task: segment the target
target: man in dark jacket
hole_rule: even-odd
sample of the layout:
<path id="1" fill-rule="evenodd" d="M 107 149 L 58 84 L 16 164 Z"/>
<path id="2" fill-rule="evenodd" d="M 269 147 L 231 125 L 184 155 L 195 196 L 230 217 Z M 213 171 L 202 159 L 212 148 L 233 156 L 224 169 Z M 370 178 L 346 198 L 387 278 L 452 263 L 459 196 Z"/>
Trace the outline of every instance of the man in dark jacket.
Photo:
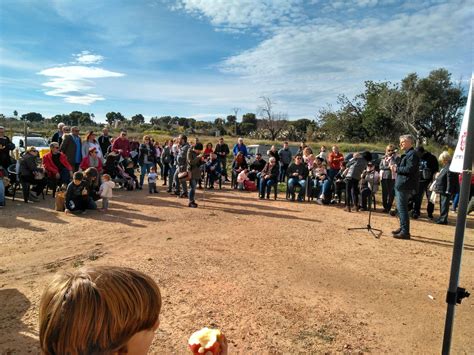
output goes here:
<path id="1" fill-rule="evenodd" d="M 214 153 L 216 154 L 218 158 L 221 165 L 222 171 L 222 175 L 225 176 L 226 181 L 229 181 L 227 175 L 227 166 L 226 162 L 227 160 L 227 156 L 230 152 L 228 145 L 225 142 L 224 144 L 224 140 L 221 136 L 218 143 L 215 147 Z"/>
<path id="2" fill-rule="evenodd" d="M 104 156 L 104 158 L 108 151 L 108 150 L 111 145 L 111 138 L 109 135 L 109 131 L 107 127 L 106 127 L 102 129 L 103 134 L 102 135 L 98 137 L 98 141 L 102 152 L 103 152 Z"/>
<path id="3" fill-rule="evenodd" d="M 285 141 L 282 149 L 279 150 L 278 153 L 280 165 L 279 180 L 279 182 L 285 182 L 286 172 L 291 161 L 292 159 L 292 154 L 289 148 L 289 145 L 287 141 Z"/>
<path id="4" fill-rule="evenodd" d="M 298 185 L 300 188 L 298 196 L 298 201 L 303 203 L 305 193 L 306 183 L 306 179 L 308 175 L 308 170 L 306 164 L 303 163 L 301 155 L 295 155 L 295 161 L 289 165 L 287 172 L 288 180 L 288 187 L 292 202 L 295 200 L 295 189 Z"/>
<path id="5" fill-rule="evenodd" d="M 81 140 L 79 136 L 79 127 L 71 127 L 72 134 L 67 134 L 63 135 L 63 140 L 60 146 L 60 149 L 66 156 L 70 165 L 73 167 L 74 172 L 79 170 L 79 166 L 82 160 L 82 145 Z"/>
<path id="6" fill-rule="evenodd" d="M 16 147 L 15 146 L 10 140 L 9 137 L 5 136 L 4 133 L 5 131 L 3 126 L 0 126 L 0 167 L 2 167 L 6 170 L 11 163 L 10 152 L 12 150 Z"/>
<path id="7" fill-rule="evenodd" d="M 261 153 L 256 153 L 255 160 L 250 164 L 249 169 L 248 177 L 251 181 L 255 181 L 258 175 L 264 168 L 266 164 L 266 162 L 262 157 Z"/>
<path id="8" fill-rule="evenodd" d="M 201 142 L 197 142 L 192 149 L 187 149 L 187 170 L 190 175 L 190 179 L 189 183 L 190 185 L 189 198 L 189 202 L 188 206 L 194 208 L 198 207 L 195 201 L 195 195 L 196 187 L 198 182 L 201 177 L 201 169 L 202 161 L 203 153 L 202 155 L 203 146 Z"/>
<path id="9" fill-rule="evenodd" d="M 402 158 L 399 165 L 391 165 L 392 172 L 397 174 L 395 185 L 396 198 L 397 202 L 397 207 L 400 219 L 400 228 L 392 232 L 394 238 L 401 239 L 410 239 L 408 205 L 410 197 L 414 195 L 418 189 L 419 179 L 419 157 L 416 153 L 413 147 L 414 143 L 414 138 L 410 135 L 402 135 L 400 138 L 400 147 L 405 151 L 405 155 Z"/>
<path id="10" fill-rule="evenodd" d="M 434 155 L 427 151 L 421 146 L 414 148 L 420 158 L 419 173 L 420 178 L 419 183 L 417 194 L 413 198 L 413 207 L 412 216 L 415 220 L 420 216 L 421 212 L 421 206 L 424 194 L 426 195 L 427 201 L 427 213 L 429 218 L 432 219 L 433 217 L 434 205 L 430 200 L 430 192 L 428 188 L 439 169 L 439 165 L 438 160 Z"/>

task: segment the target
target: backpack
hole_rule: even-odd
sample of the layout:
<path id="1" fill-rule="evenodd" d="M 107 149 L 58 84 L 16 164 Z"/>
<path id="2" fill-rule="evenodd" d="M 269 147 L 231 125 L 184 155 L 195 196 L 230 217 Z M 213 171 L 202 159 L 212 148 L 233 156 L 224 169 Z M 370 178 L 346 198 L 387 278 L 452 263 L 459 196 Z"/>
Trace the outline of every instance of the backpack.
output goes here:
<path id="1" fill-rule="evenodd" d="M 431 169 L 428 166 L 428 164 L 426 160 L 421 159 L 419 165 L 420 177 L 422 180 L 429 181 L 432 179 L 432 173 Z"/>

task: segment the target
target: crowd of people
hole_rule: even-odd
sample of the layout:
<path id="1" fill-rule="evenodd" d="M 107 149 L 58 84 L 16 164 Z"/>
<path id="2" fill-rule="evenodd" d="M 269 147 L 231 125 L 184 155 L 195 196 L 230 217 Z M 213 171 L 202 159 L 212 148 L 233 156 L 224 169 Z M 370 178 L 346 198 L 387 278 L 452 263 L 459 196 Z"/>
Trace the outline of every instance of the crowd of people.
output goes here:
<path id="1" fill-rule="evenodd" d="M 93 131 L 88 131 L 81 140 L 79 127 L 69 127 L 61 123 L 51 139 L 50 152 L 43 156 L 42 163 L 38 165 L 38 150 L 28 146 L 16 166 L 25 202 L 36 202 L 47 185 L 53 192 L 62 186 L 65 191 L 65 211 L 82 213 L 87 209 L 97 209 L 97 200 L 102 199 L 102 210 L 107 210 L 115 185 L 128 190 L 142 190 L 146 179 L 149 194 L 159 193 L 157 184 L 160 179 L 167 192 L 188 199 L 188 207 L 197 208 L 196 189 L 201 188 L 214 189 L 216 184 L 229 184 L 233 189 L 257 191 L 259 199 L 269 199 L 273 188 L 275 199 L 279 190 L 279 184 L 286 184 L 286 199 L 301 202 L 314 199 L 318 204 L 324 205 L 344 203 L 346 212 L 369 210 L 374 202 L 376 193 L 381 190 L 383 213 L 398 213 L 401 223 L 400 228 L 394 235 L 409 239 L 409 218 L 417 219 L 420 215 L 423 198 L 427 200 L 427 217 L 433 219 L 435 198 L 440 200 L 440 214 L 435 223 L 447 224 L 451 199 L 455 210 L 459 197 L 459 186 L 458 175 L 449 171 L 450 155 L 445 150 L 438 158 L 420 146 L 414 148 L 414 138 L 409 135 L 400 137 L 400 147 L 405 153 L 400 156 L 395 145 L 387 145 L 384 156 L 375 163 L 370 152 L 357 152 L 345 157 L 334 144 L 329 153 L 324 145 L 317 152 L 303 142 L 294 155 L 286 141 L 280 149 L 273 145 L 267 152 L 268 163 L 259 151 L 251 157 L 242 137 L 230 149 L 222 136 L 214 147 L 210 142 L 204 146 L 197 137 L 190 143 L 184 134 L 161 144 L 148 135 L 144 136 L 141 142 L 127 138 L 127 131 L 122 128 L 117 137 L 110 136 L 108 128 L 104 128 L 100 137 Z M 15 148 L 4 134 L 4 129 L 0 126 L 0 164 L 4 169 L 12 163 L 9 152 Z"/>

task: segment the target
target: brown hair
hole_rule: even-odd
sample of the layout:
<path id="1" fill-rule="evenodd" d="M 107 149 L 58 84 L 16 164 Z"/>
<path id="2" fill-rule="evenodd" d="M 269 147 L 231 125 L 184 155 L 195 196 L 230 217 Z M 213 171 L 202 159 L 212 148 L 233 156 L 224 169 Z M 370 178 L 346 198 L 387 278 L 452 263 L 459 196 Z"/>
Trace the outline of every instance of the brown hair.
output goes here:
<path id="1" fill-rule="evenodd" d="M 134 334 L 144 330 L 150 330 L 157 324 L 161 307 L 161 296 L 157 284 L 148 276 L 138 271 L 129 268 L 121 267 L 96 266 L 83 268 L 76 271 L 57 274 L 45 290 L 41 298 L 39 315 L 40 343 L 42 354 L 48 355 L 57 354 L 109 354 L 125 349 L 127 343 Z"/>

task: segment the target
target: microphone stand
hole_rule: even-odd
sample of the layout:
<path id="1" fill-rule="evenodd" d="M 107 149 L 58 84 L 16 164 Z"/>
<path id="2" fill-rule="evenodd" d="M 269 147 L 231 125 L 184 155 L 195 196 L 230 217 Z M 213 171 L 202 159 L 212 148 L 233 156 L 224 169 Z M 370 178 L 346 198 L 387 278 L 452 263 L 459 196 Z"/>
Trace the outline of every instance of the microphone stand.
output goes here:
<path id="1" fill-rule="evenodd" d="M 372 204 L 372 198 L 375 198 L 372 193 L 372 189 L 371 191 L 368 200 L 368 212 L 369 210 L 368 218 L 368 222 L 366 226 L 367 227 L 364 227 L 348 228 L 349 231 L 358 230 L 366 230 L 370 233 L 377 239 L 379 239 L 383 232 L 379 229 L 373 228 L 371 225 Z M 374 188 L 375 184 L 374 185 L 375 179 L 375 170 L 372 179 L 372 188 Z"/>

